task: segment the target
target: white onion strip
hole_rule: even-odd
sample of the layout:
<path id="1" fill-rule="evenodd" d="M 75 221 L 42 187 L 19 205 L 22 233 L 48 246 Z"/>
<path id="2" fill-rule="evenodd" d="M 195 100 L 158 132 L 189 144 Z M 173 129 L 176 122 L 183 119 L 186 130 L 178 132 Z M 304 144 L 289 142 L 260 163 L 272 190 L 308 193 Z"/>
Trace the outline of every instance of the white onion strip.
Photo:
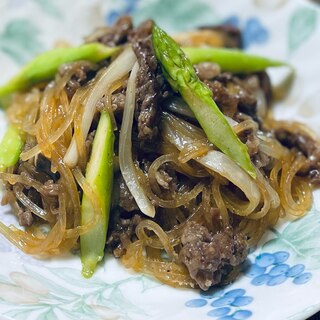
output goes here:
<path id="1" fill-rule="evenodd" d="M 255 182 L 251 179 L 247 173 L 243 170 L 233 161 L 227 156 L 221 152 L 216 150 L 212 150 L 205 155 L 197 158 L 196 161 L 202 164 L 202 165 L 226 178 L 240 189 L 245 194 L 249 201 L 249 204 L 246 208 L 246 213 L 249 214 L 257 207 L 260 201 L 261 196 L 258 188 Z"/>
<path id="2" fill-rule="evenodd" d="M 259 204 L 261 196 L 258 186 L 252 178 L 233 161 L 227 156 L 221 152 L 216 150 L 210 150 L 206 155 L 195 158 L 195 160 L 207 168 L 219 174 L 227 179 L 244 192 L 245 195 L 249 201 L 245 211 L 248 216 Z M 182 124 L 183 120 L 178 119 L 174 116 L 167 113 L 163 113 L 162 132 L 164 139 L 175 145 L 176 148 L 181 151 L 185 145 L 192 144 L 193 142 L 192 136 L 188 136 L 182 133 L 182 130 L 177 131 L 178 123 Z"/>
<path id="3" fill-rule="evenodd" d="M 139 64 L 136 62 L 130 75 L 127 86 L 126 97 L 119 139 L 119 163 L 121 172 L 125 182 L 136 202 L 141 212 L 150 217 L 155 217 L 155 208 L 146 195 L 144 190 L 140 184 L 133 160 L 132 155 L 132 142 L 131 140 L 133 120 L 135 105 L 136 83 L 137 74 L 139 69 Z"/>
<path id="4" fill-rule="evenodd" d="M 124 77 L 128 73 L 129 73 L 133 66 L 136 61 L 136 57 L 131 47 L 127 47 L 110 65 L 104 72 L 100 77 L 89 94 L 89 96 L 85 104 L 81 127 L 82 131 L 83 138 L 86 139 L 95 113 L 97 104 L 113 83 L 118 80 Z M 76 140 L 74 136 L 64 158 L 64 162 L 70 167 L 75 167 L 78 161 L 78 153 L 77 149 Z"/>

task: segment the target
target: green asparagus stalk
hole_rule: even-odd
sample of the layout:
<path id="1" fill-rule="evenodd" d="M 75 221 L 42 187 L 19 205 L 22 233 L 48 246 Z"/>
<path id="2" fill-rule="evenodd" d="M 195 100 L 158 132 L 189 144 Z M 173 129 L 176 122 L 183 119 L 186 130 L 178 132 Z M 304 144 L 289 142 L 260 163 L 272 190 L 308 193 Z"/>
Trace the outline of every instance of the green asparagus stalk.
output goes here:
<path id="1" fill-rule="evenodd" d="M 192 111 L 211 142 L 232 159 L 249 174 L 255 178 L 255 171 L 251 162 L 246 146 L 241 142 L 212 98 L 212 92 L 205 84 L 200 81 L 196 74 L 190 61 L 175 41 L 156 25 L 154 24 L 152 34 L 153 47 L 157 58 L 161 64 L 166 78 L 174 90 L 178 91 L 189 106 Z"/>
<path id="2" fill-rule="evenodd" d="M 83 226 L 93 220 L 94 206 L 100 205 L 102 213 L 101 219 L 91 230 L 80 237 L 82 272 L 83 276 L 88 278 L 92 276 L 96 267 L 97 263 L 103 259 L 111 203 L 111 198 L 113 179 L 113 159 L 114 137 L 111 121 L 108 112 L 102 112 L 93 144 L 90 160 L 86 169 L 86 179 L 99 199 L 99 204 L 95 203 L 91 203 L 86 194 L 83 195 L 81 207 L 81 222 Z"/>
<path id="3" fill-rule="evenodd" d="M 2 171 L 9 167 L 13 166 L 18 162 L 22 148 L 24 143 L 23 139 L 20 134 L 18 129 L 17 129 L 12 125 L 10 125 L 7 130 L 0 144 L 0 171 Z"/>
<path id="4" fill-rule="evenodd" d="M 61 64 L 82 60 L 87 60 L 93 62 L 97 62 L 109 57 L 119 49 L 118 47 L 108 47 L 98 43 L 90 43 L 78 47 L 64 48 L 58 48 L 44 53 L 38 56 L 22 68 L 20 72 L 8 82 L 4 85 L 0 87 L 0 98 L 17 91 L 26 89 L 34 84 L 54 78 L 54 76 Z"/>
<path id="5" fill-rule="evenodd" d="M 284 62 L 246 53 L 240 50 L 231 49 L 213 48 L 187 47 L 182 49 L 187 56 L 192 64 L 195 64 L 203 62 L 213 62 L 219 64 L 220 68 L 224 71 L 239 73 L 244 73 L 260 71 L 264 70 L 269 67 L 290 66 Z"/>

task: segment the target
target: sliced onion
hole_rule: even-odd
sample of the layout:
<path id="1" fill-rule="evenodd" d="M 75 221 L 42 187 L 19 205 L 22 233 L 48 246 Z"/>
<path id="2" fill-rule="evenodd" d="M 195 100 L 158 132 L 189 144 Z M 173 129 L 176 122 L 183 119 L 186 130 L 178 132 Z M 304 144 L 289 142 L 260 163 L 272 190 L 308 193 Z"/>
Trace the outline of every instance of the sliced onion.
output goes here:
<path id="1" fill-rule="evenodd" d="M 257 132 L 258 128 L 258 123 L 251 119 L 248 119 L 236 124 L 233 127 L 233 129 L 238 136 L 241 132 L 245 131 L 250 130 L 254 132 Z"/>
<path id="2" fill-rule="evenodd" d="M 227 179 L 240 189 L 246 196 L 249 201 L 249 203 L 245 211 L 248 216 L 259 204 L 261 196 L 258 187 L 253 179 L 233 161 L 227 156 L 221 152 L 216 150 L 210 150 L 206 155 L 193 159 L 195 160 L 207 168 L 219 174 Z M 183 127 L 186 122 L 167 113 L 163 113 L 162 130 L 163 138 L 173 144 L 178 150 L 182 150 L 184 146 L 193 143 L 194 139 L 191 134 L 185 134 L 187 130 L 179 130 L 179 128 Z M 190 125 L 187 123 L 186 127 Z"/>
<path id="3" fill-rule="evenodd" d="M 263 153 L 271 157 L 279 160 L 285 157 L 288 153 L 288 149 L 282 146 L 279 141 L 272 137 L 270 137 L 266 134 L 260 131 L 257 131 L 257 136 L 259 139 L 259 150 Z"/>
<path id="4" fill-rule="evenodd" d="M 230 125 L 232 127 L 234 127 L 239 123 L 231 118 L 231 117 L 224 115 L 225 118 Z"/>
<path id="5" fill-rule="evenodd" d="M 233 161 L 227 156 L 221 152 L 216 150 L 212 150 L 205 155 L 196 159 L 194 159 L 209 169 L 220 174 L 222 176 L 226 178 L 240 189 L 245 194 L 249 201 L 249 204 L 246 209 L 246 213 L 249 214 L 257 207 L 260 201 L 260 193 L 258 188 L 255 182 L 251 179 L 247 173 L 243 170 Z"/>
<path id="6" fill-rule="evenodd" d="M 129 73 L 133 66 L 136 61 L 136 57 L 131 47 L 127 47 L 110 65 L 101 75 L 94 86 L 87 99 L 86 103 L 84 107 L 84 113 L 82 119 L 82 134 L 84 139 L 86 138 L 90 128 L 96 109 L 97 104 L 99 101 L 108 90 L 114 82 L 124 77 L 128 73 Z M 74 136 L 64 158 L 64 162 L 70 167 L 75 167 L 78 161 L 78 154 L 76 142 Z"/>
<path id="7" fill-rule="evenodd" d="M 132 142 L 131 140 L 133 120 L 135 105 L 136 81 L 139 66 L 138 62 L 136 62 L 129 78 L 127 87 L 125 104 L 119 140 L 119 159 L 120 169 L 125 182 L 136 202 L 140 210 L 146 215 L 151 217 L 155 217 L 155 209 L 145 192 L 139 181 L 138 175 L 132 157 Z"/>

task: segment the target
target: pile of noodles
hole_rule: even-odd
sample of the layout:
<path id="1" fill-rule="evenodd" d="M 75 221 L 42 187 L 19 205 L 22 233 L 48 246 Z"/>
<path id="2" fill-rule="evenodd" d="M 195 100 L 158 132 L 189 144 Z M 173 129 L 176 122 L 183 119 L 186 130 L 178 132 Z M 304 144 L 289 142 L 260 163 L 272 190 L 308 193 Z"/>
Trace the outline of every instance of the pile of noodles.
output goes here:
<path id="1" fill-rule="evenodd" d="M 18 201 L 40 218 L 30 227 L 23 230 L 0 223 L 0 232 L 15 245 L 26 253 L 40 255 L 54 255 L 77 247 L 78 237 L 92 228 L 101 213 L 97 207 L 95 217 L 89 225 L 80 225 L 81 194 L 85 192 L 93 203 L 97 203 L 95 194 L 84 178 L 84 174 L 89 155 L 84 144 L 93 121 L 97 121 L 101 108 L 108 110 L 113 120 L 115 130 L 121 129 L 119 144 L 119 160 L 121 172 L 141 211 L 148 215 L 136 228 L 137 240 L 128 246 L 122 261 L 124 265 L 138 271 L 151 274 L 164 282 L 174 286 L 196 286 L 186 268 L 177 261 L 178 254 L 181 247 L 181 236 L 188 221 L 194 221 L 206 226 L 213 232 L 221 230 L 237 218 L 236 230 L 248 236 L 249 245 L 255 245 L 266 230 L 287 213 L 300 217 L 311 207 L 312 193 L 308 178 L 296 175 L 307 160 L 302 154 L 284 147 L 275 139 L 259 131 L 256 123 L 252 120 L 246 120 L 240 123 L 230 120 L 237 135 L 252 129 L 259 142 L 259 151 L 272 159 L 271 165 L 263 169 L 255 168 L 257 176 L 255 181 L 236 164 L 207 141 L 205 134 L 200 128 L 169 112 L 163 112 L 161 122 L 161 144 L 160 155 L 151 165 L 147 174 L 142 171 L 133 157 L 131 136 L 135 98 L 135 83 L 138 67 L 132 48 L 128 47 L 107 66 L 103 67 L 92 81 L 76 90 L 70 101 L 65 88 L 79 62 L 70 64 L 62 76 L 58 73 L 52 82 L 34 87 L 27 92 L 16 94 L 10 107 L 7 111 L 9 121 L 19 127 L 24 134 L 26 145 L 21 155 L 21 161 L 34 166 L 40 153 L 50 160 L 52 173 L 59 172 L 60 177 L 54 184 L 48 185 L 28 175 L 16 173 L 13 167 L 0 174 L 1 179 L 15 188 L 16 197 L 7 197 L 14 211 L 19 211 Z M 173 193 L 161 189 L 156 178 L 159 167 L 168 164 L 189 181 L 185 186 L 181 181 L 178 191 Z M 111 95 L 117 90 L 127 86 L 125 109 L 121 128 L 117 128 L 111 106 Z M 41 196 L 43 207 L 37 205 L 21 191 L 33 187 Z M 219 216 L 214 221 L 211 211 L 213 207 L 218 208 Z M 58 199 L 58 207 L 52 206 L 52 198 Z M 268 120 L 270 129 L 276 122 Z"/>

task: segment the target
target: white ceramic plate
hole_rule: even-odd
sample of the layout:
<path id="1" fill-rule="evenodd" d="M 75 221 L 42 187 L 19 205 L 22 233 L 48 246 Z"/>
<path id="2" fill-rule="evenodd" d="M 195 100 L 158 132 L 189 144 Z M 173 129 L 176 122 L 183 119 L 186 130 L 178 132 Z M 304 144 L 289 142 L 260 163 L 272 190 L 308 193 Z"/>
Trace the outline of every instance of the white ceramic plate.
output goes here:
<path id="1" fill-rule="evenodd" d="M 91 280 L 81 278 L 79 258 L 75 255 L 47 260 L 38 260 L 25 255 L 9 244 L 4 238 L 0 237 L 0 309 L 1 319 L 41 320 L 62 319 L 141 319 L 160 320 L 217 319 L 221 320 L 242 319 L 304 319 L 320 309 L 320 194 L 315 192 L 314 206 L 305 218 L 289 223 L 284 221 L 266 235 L 259 246 L 249 257 L 251 263 L 235 283 L 225 288 L 204 293 L 196 290 L 179 290 L 168 287 L 141 275 L 128 272 L 109 256 Z M 278 118 L 294 118 L 306 122 L 320 135 L 320 116 L 318 110 L 320 95 L 319 77 L 320 71 L 319 54 L 320 32 L 319 9 L 307 2 L 288 0 L 244 0 L 240 1 L 170 0 L 73 1 L 27 0 L 0 0 L 0 82 L 2 83 L 18 70 L 19 66 L 36 54 L 51 47 L 56 41 L 65 40 L 74 43 L 80 43 L 81 37 L 91 32 L 94 27 L 113 21 L 118 15 L 130 13 L 136 22 L 152 16 L 162 27 L 171 32 L 191 29 L 199 25 L 212 24 L 227 21 L 240 27 L 243 32 L 246 50 L 287 61 L 296 67 L 297 75 L 291 94 L 275 107 L 275 113 Z M 1 207 L 0 219 L 6 223 L 13 222 L 9 207 Z M 5 122 L 2 114 L 0 128 L 4 132 Z"/>

